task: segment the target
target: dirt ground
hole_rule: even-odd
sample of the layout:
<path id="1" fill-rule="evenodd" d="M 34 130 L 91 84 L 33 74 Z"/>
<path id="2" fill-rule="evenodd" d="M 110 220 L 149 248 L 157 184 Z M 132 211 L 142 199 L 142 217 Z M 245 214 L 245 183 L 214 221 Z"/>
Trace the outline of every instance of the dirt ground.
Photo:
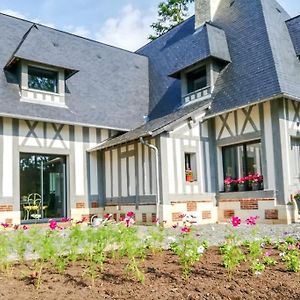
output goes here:
<path id="1" fill-rule="evenodd" d="M 148 256 L 141 266 L 145 273 L 145 283 L 142 284 L 123 271 L 127 260 L 107 260 L 104 272 L 98 276 L 94 287 L 91 287 L 91 280 L 82 276 L 84 264 L 79 262 L 74 265 L 69 265 L 64 275 L 59 274 L 51 268 L 43 273 L 43 282 L 39 290 L 35 289 L 33 282 L 30 278 L 30 265 L 19 265 L 15 266 L 11 275 L 0 274 L 0 299 L 6 300 L 15 299 L 39 299 L 48 300 L 56 299 L 60 300 L 79 299 L 141 299 L 145 300 L 154 299 L 174 300 L 191 299 L 300 299 L 300 273 L 292 273 L 285 271 L 284 265 L 280 263 L 273 267 L 268 267 L 260 276 L 253 276 L 249 270 L 246 263 L 240 267 L 230 281 L 227 272 L 222 265 L 221 257 L 217 248 L 212 246 L 203 256 L 200 261 L 195 267 L 188 281 L 182 279 L 177 257 L 168 251 L 158 254 Z"/>

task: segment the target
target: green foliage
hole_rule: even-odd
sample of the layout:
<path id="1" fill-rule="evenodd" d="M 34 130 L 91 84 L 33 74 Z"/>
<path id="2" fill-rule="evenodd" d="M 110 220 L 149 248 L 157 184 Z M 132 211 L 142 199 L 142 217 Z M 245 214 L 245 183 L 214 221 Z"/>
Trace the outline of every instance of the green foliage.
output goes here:
<path id="1" fill-rule="evenodd" d="M 229 278 L 231 281 L 232 275 L 233 273 L 240 264 L 241 262 L 245 261 L 245 256 L 242 250 L 237 244 L 233 243 L 225 243 L 220 247 L 220 251 L 223 256 L 223 262 L 224 266 L 228 271 Z"/>
<path id="2" fill-rule="evenodd" d="M 249 242 L 248 248 L 249 252 L 249 256 L 250 260 L 254 260 L 258 258 L 258 257 L 262 255 L 261 241 L 260 240 L 256 240 L 256 241 Z"/>
<path id="3" fill-rule="evenodd" d="M 163 226 L 158 226 L 160 227 L 152 227 L 148 229 L 148 235 L 146 241 L 146 247 L 154 254 L 160 252 L 162 252 L 164 248 L 164 244 L 166 235 L 165 230 Z"/>
<path id="4" fill-rule="evenodd" d="M 143 283 L 145 279 L 144 274 L 140 267 L 140 261 L 144 259 L 146 254 L 145 249 L 146 251 L 146 246 L 142 239 L 139 236 L 136 227 L 126 227 L 122 224 L 118 226 L 117 225 L 117 229 L 115 233 L 115 242 L 118 246 L 116 252 L 117 250 L 117 256 L 122 257 L 126 256 L 128 259 L 128 263 L 126 267 L 126 271 L 134 275 L 137 280 Z"/>
<path id="5" fill-rule="evenodd" d="M 178 255 L 180 264 L 182 268 L 182 275 L 185 280 L 187 280 L 190 274 L 195 263 L 199 261 L 204 251 L 207 247 L 207 242 L 202 243 L 192 235 L 191 231 L 187 233 L 183 233 L 178 236 L 177 240 L 172 243 L 170 247 L 173 252 Z"/>
<path id="6" fill-rule="evenodd" d="M 0 269 L 3 273 L 4 271 L 8 273 L 9 273 L 11 269 L 11 262 L 10 262 L 8 257 L 11 251 L 11 246 L 8 235 L 4 233 L 1 233 L 0 236 Z"/>
<path id="7" fill-rule="evenodd" d="M 17 230 L 13 239 L 13 243 L 15 251 L 18 256 L 18 259 L 22 262 L 24 261 L 25 257 L 25 255 L 29 241 L 29 240 L 24 230 Z"/>
<path id="8" fill-rule="evenodd" d="M 266 256 L 263 258 L 263 261 L 264 265 L 269 266 L 274 266 L 278 263 L 277 262 L 274 258 Z"/>
<path id="9" fill-rule="evenodd" d="M 158 8 L 158 21 L 153 23 L 152 23 L 151 27 L 154 29 L 155 33 L 154 35 L 150 35 L 149 38 L 150 40 L 154 40 L 165 33 L 172 28 L 177 25 L 184 21 L 188 14 L 188 4 L 194 2 L 194 0 L 166 0 L 163 2 L 159 3 Z"/>
<path id="10" fill-rule="evenodd" d="M 251 264 L 251 270 L 254 276 L 255 275 L 260 275 L 265 269 L 265 265 L 258 260 L 260 259 L 255 259 L 257 260 L 253 260 Z"/>

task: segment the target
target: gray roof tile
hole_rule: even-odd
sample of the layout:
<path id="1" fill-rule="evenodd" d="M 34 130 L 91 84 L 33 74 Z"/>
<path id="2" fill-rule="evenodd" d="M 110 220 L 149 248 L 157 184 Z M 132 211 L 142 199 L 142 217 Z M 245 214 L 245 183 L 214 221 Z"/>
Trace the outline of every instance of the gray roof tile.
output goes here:
<path id="1" fill-rule="evenodd" d="M 15 76 L 7 71 L 0 72 L 0 115 L 15 116 L 27 118 L 56 121 L 64 123 L 79 124 L 127 130 L 139 126 L 143 121 L 143 116 L 147 114 L 149 97 L 148 58 L 143 56 L 63 32 L 39 25 L 31 30 L 25 40 L 21 43 L 22 39 L 33 23 L 4 15 L 0 13 L 0 29 L 1 33 L 0 54 L 0 65 L 3 69 L 13 54 L 26 59 L 77 70 L 80 71 L 67 80 L 66 84 L 69 91 L 66 95 L 66 103 L 69 108 L 63 108 L 20 102 L 19 87 Z"/>

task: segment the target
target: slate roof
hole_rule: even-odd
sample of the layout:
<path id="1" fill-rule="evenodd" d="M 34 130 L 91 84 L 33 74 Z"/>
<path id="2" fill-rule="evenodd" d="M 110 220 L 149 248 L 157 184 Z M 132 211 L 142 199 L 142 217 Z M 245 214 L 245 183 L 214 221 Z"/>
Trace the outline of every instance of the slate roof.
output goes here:
<path id="1" fill-rule="evenodd" d="M 210 100 L 206 100 L 198 103 L 189 104 L 174 112 L 163 117 L 152 120 L 137 128 L 133 130 L 119 136 L 106 141 L 100 144 L 94 148 L 89 150 L 91 151 L 100 150 L 112 147 L 132 141 L 139 139 L 139 137 L 154 137 L 158 135 L 163 132 L 167 131 L 175 127 L 179 123 L 198 113 L 203 112 L 208 109 L 210 104 Z"/>
<path id="2" fill-rule="evenodd" d="M 0 30 L 1 34 L 0 53 L 0 66 L 2 70 L 0 73 L 0 116 L 11 116 L 28 119 L 46 120 L 70 124 L 79 124 L 107 128 L 127 130 L 134 128 L 143 123 L 143 116 L 147 114 L 149 97 L 148 58 L 143 56 L 53 29 L 40 25 L 32 27 L 34 23 L 5 15 L 0 13 Z M 46 64 L 58 66 L 68 69 L 78 70 L 78 72 L 67 80 L 66 84 L 69 91 L 66 95 L 66 104 L 69 108 L 64 108 L 20 102 L 19 87 L 16 76 L 12 73 L 3 69 L 13 56 L 41 62 Z"/>
<path id="3" fill-rule="evenodd" d="M 212 96 L 212 102 L 211 115 L 217 114 L 266 99 L 284 93 L 300 99 L 300 64 L 297 59 L 290 35 L 285 21 L 291 18 L 275 0 L 253 0 L 249 1 L 241 0 L 222 0 L 213 21 L 210 25 L 220 28 L 226 35 L 231 61 L 223 70 L 217 80 Z M 180 81 L 167 76 L 176 68 L 181 58 L 186 56 L 187 49 L 180 47 L 183 41 L 191 41 L 188 56 L 196 56 L 203 50 L 198 48 L 194 39 L 196 34 L 194 28 L 194 17 L 192 17 L 163 36 L 136 51 L 149 57 L 150 83 L 150 119 L 155 119 L 173 111 L 181 105 L 181 96 Z"/>
<path id="4" fill-rule="evenodd" d="M 174 69 L 171 75 L 175 77 L 180 78 L 180 72 L 185 69 L 196 63 L 203 61 L 209 58 L 216 58 L 222 60 L 226 62 L 230 62 L 231 60 L 227 42 L 226 37 L 224 31 L 208 23 L 200 28 L 193 34 L 187 37 L 180 40 L 176 43 L 176 47 L 179 48 L 182 54 L 177 60 L 173 67 Z"/>
<path id="5" fill-rule="evenodd" d="M 295 49 L 296 54 L 299 56 L 300 54 L 300 15 L 298 16 L 293 18 L 286 21 L 291 38 Z"/>

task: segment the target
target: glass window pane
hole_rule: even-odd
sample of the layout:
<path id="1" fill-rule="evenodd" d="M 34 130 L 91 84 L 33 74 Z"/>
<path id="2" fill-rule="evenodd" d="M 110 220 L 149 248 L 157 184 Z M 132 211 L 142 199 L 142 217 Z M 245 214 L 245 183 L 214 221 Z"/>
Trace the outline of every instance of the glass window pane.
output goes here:
<path id="1" fill-rule="evenodd" d="M 39 69 L 41 68 L 30 67 L 29 65 L 28 70 L 28 88 L 40 90 L 57 93 L 58 91 L 57 85 L 58 83 L 58 73 L 54 71 Z"/>
<path id="2" fill-rule="evenodd" d="M 204 67 L 197 70 L 187 74 L 187 85 L 188 93 L 204 88 L 207 86 L 207 80 L 206 67 Z"/>
<path id="3" fill-rule="evenodd" d="M 247 170 L 248 174 L 252 174 L 257 173 L 262 174 L 261 169 L 261 145 L 260 143 L 257 143 L 253 144 L 249 144 L 246 146 L 247 152 Z"/>

